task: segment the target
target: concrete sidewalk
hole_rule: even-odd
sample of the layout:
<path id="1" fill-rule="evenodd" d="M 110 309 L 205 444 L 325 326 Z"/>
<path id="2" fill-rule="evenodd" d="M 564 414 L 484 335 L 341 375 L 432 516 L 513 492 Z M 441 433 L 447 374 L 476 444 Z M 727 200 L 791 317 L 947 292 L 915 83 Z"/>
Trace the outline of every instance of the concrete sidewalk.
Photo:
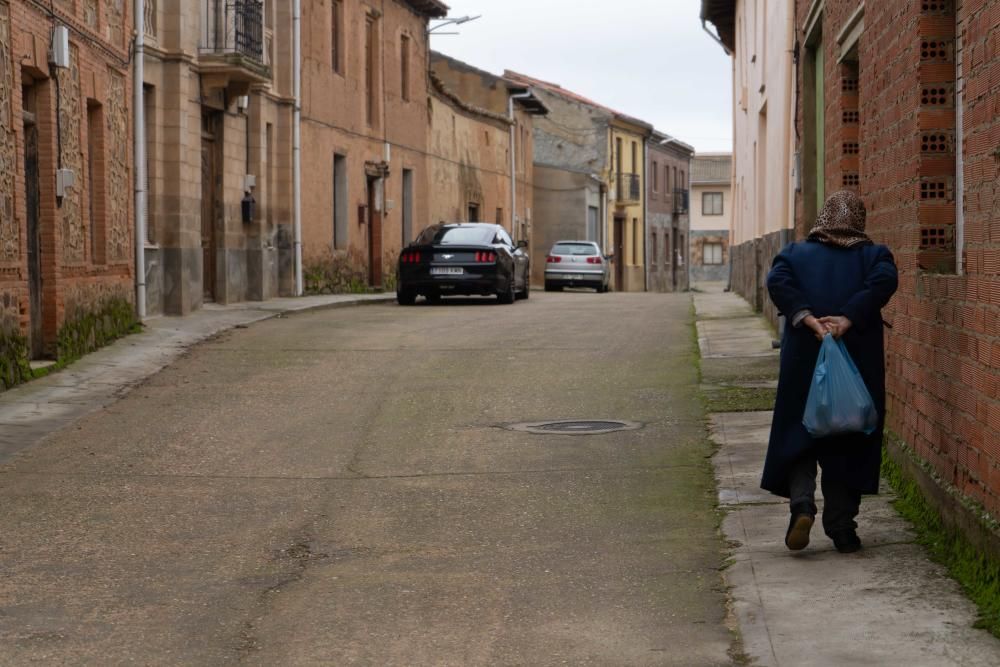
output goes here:
<path id="1" fill-rule="evenodd" d="M 787 502 L 759 489 L 759 477 L 765 455 L 771 419 L 771 412 L 720 413 L 711 416 L 712 436 L 720 448 L 714 459 L 721 505 L 726 513 L 722 528 L 731 548 L 730 563 L 725 573 L 748 664 L 779 667 L 900 666 L 911 667 L 1000 666 L 1000 642 L 984 631 L 973 628 L 977 610 L 940 566 L 929 560 L 905 521 L 891 508 L 891 491 L 863 500 L 859 531 L 865 549 L 853 555 L 837 554 L 818 521 L 808 548 L 800 552 L 788 552 L 783 542 L 788 520 Z M 717 292 L 694 295 L 705 382 L 718 386 L 758 386 L 765 377 L 777 378 L 778 354 L 771 349 L 771 329 L 761 318 L 752 315 L 746 302 L 735 294 Z"/>
<path id="2" fill-rule="evenodd" d="M 332 295 L 274 299 L 263 302 L 248 302 L 225 306 L 210 304 L 187 317 L 156 317 L 148 319 L 143 332 L 126 337 L 85 357 L 61 371 L 0 393 L 0 463 L 45 437 L 72 424 L 87 414 L 112 404 L 143 380 L 169 365 L 193 345 L 221 332 L 286 314 L 391 301 L 395 294 L 372 295 Z"/>

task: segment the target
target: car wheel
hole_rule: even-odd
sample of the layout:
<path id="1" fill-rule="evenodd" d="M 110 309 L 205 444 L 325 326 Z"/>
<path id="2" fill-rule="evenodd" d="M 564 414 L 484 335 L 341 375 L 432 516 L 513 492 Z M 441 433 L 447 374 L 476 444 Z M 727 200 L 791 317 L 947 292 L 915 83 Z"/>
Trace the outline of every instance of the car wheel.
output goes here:
<path id="1" fill-rule="evenodd" d="M 497 294 L 498 302 L 503 305 L 513 304 L 516 299 L 515 286 L 513 276 L 505 288 L 505 289 Z"/>
<path id="2" fill-rule="evenodd" d="M 431 304 L 436 305 L 441 303 L 441 294 L 437 293 L 426 294 L 425 297 L 427 303 Z"/>
<path id="3" fill-rule="evenodd" d="M 551 283 L 547 282 L 544 285 L 544 291 L 546 292 L 550 292 L 555 291 L 555 288 Z"/>
<path id="4" fill-rule="evenodd" d="M 414 305 L 417 295 L 415 291 L 411 289 L 398 289 L 396 296 L 398 304 L 404 306 L 409 306 Z"/>

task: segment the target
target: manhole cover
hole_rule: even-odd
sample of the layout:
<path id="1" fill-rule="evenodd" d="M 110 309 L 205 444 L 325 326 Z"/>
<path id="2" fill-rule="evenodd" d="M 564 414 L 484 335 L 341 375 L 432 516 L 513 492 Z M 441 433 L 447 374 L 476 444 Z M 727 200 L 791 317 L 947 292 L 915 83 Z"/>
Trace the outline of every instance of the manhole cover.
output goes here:
<path id="1" fill-rule="evenodd" d="M 584 435 L 595 435 L 621 431 L 636 430 L 642 427 L 642 423 L 616 420 L 548 420 L 550 421 L 530 422 L 506 425 L 507 429 L 518 431 L 539 434 Z"/>

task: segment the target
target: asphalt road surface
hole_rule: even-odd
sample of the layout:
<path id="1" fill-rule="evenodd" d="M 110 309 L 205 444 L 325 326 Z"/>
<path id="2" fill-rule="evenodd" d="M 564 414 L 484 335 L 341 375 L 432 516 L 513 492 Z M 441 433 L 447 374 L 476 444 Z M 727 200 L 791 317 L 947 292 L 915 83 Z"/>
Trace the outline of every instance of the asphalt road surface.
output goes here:
<path id="1" fill-rule="evenodd" d="M 232 332 L 202 345 L 110 407 L 22 452 L 0 468 L 0 664 L 522 665 L 722 665 L 731 662 L 710 456 L 700 402 L 690 298 L 686 295 L 539 293 L 510 307 L 477 300 L 406 308 L 385 304 L 284 317 Z M 561 419 L 609 419 L 642 422 L 642 429 L 597 435 L 533 434 L 504 428 L 510 423 Z"/>

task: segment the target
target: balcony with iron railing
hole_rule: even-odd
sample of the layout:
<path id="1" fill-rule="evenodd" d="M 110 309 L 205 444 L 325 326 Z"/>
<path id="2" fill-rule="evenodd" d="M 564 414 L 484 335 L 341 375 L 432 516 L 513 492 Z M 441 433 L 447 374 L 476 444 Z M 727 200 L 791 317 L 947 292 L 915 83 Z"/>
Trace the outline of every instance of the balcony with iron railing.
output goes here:
<path id="1" fill-rule="evenodd" d="M 225 83 L 262 83 L 271 79 L 270 62 L 266 49 L 264 15 L 264 4 L 262 0 L 202 0 L 202 36 L 200 50 L 200 59 L 203 72 L 225 79 Z"/>
<path id="2" fill-rule="evenodd" d="M 630 203 L 639 203 L 641 200 L 641 178 L 639 174 L 623 173 L 619 173 L 616 177 L 616 201 L 621 204 Z"/>
<path id="3" fill-rule="evenodd" d="M 688 189 L 675 189 L 673 195 L 673 212 L 676 214 L 684 214 L 689 212 L 689 204 L 690 194 Z"/>

